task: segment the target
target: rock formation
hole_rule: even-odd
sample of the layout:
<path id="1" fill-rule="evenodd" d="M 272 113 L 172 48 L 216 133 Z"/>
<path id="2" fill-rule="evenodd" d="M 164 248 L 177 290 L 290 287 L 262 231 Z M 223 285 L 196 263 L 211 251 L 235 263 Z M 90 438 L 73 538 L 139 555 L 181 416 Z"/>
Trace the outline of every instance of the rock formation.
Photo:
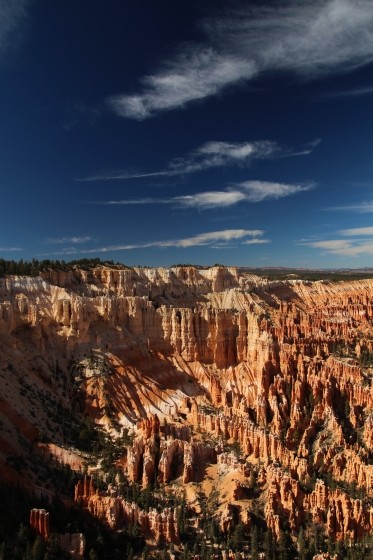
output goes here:
<path id="1" fill-rule="evenodd" d="M 224 465 L 239 473 L 231 495 L 242 516 L 250 516 L 248 477 L 256 476 L 256 492 L 265 499 L 262 517 L 277 536 L 286 524 L 296 533 L 308 518 L 321 525 L 336 540 L 359 539 L 372 532 L 373 464 L 373 279 L 345 282 L 287 280 L 270 282 L 236 268 L 197 269 L 193 267 L 119 269 L 102 266 L 92 270 L 45 271 L 38 278 L 8 277 L 0 279 L 0 336 L 4 350 L 0 357 L 1 418 L 5 429 L 0 440 L 0 464 L 9 475 L 19 476 L 11 464 L 29 448 L 48 449 L 37 441 L 46 438 L 55 457 L 68 457 L 73 469 L 77 463 L 75 456 L 60 452 L 67 428 L 60 418 L 67 409 L 89 417 L 117 438 L 125 430 L 130 430 L 134 440 L 123 445 L 123 455 L 117 462 L 129 483 L 166 485 L 178 478 L 184 486 L 203 481 L 208 468 L 217 476 L 216 485 L 222 484 Z M 114 528 L 125 522 L 135 523 L 158 540 L 178 542 L 178 529 L 174 510 L 144 511 L 119 496 L 98 494 L 88 478 L 76 487 L 75 499 Z M 43 483 L 36 476 L 27 478 L 30 489 Z M 43 517 L 35 515 L 31 525 L 38 528 Z"/>
<path id="2" fill-rule="evenodd" d="M 39 509 L 33 508 L 30 513 L 30 525 L 36 532 L 39 535 L 44 539 L 49 539 L 50 535 L 49 517 L 49 513 L 44 509 Z"/>
<path id="3" fill-rule="evenodd" d="M 137 504 L 128 502 L 121 496 L 115 493 L 103 495 L 95 488 L 91 479 L 84 478 L 84 481 L 79 481 L 75 488 L 75 503 L 81 507 L 85 508 L 93 515 L 105 521 L 110 528 L 114 529 L 118 529 L 126 525 L 131 526 L 138 525 L 145 536 L 151 534 L 156 542 L 179 543 L 179 534 L 176 516 L 176 511 L 172 508 L 166 508 L 160 512 L 153 508 L 149 508 L 149 511 L 142 510 Z"/>
<path id="4" fill-rule="evenodd" d="M 66 552 L 71 556 L 72 560 L 83 560 L 85 551 L 86 543 L 85 536 L 81 533 L 67 533 L 63 534 L 57 535 L 58 542 L 61 549 Z"/>
<path id="5" fill-rule="evenodd" d="M 54 533 L 52 536 L 56 539 L 61 549 L 69 554 L 73 560 L 83 560 L 85 549 L 85 538 L 83 534 L 79 533 L 68 533 L 64 534 Z M 37 509 L 35 508 L 30 511 L 30 527 L 45 540 L 49 540 L 51 536 L 50 527 L 50 513 L 44 509 Z"/>

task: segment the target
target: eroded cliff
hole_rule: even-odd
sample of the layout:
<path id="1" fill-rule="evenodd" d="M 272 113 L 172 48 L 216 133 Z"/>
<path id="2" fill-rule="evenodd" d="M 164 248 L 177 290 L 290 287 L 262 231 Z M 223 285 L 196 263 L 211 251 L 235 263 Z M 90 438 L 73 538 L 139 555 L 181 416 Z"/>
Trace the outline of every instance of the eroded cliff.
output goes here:
<path id="1" fill-rule="evenodd" d="M 52 482 L 45 483 L 46 455 L 79 471 L 86 460 L 77 447 L 84 439 L 80 431 L 73 442 L 69 422 L 76 418 L 90 418 L 118 441 L 115 465 L 128 484 L 166 487 L 180 483 L 192 516 L 198 514 L 202 495 L 208 500 L 213 488 L 218 491 L 214 516 L 223 532 L 231 531 L 237 516 L 247 528 L 259 517 L 279 539 L 283 527 L 289 527 L 294 536 L 309 523 L 320 526 L 334 539 L 356 541 L 373 531 L 373 387 L 373 279 L 350 282 L 265 281 L 238 269 L 219 267 L 203 270 L 185 266 L 168 269 L 120 269 L 100 267 L 89 271 L 45 271 L 41 277 L 8 277 L 0 280 L 1 397 L 0 408 L 3 430 L 0 439 L 0 459 L 5 479 L 25 482 L 34 492 L 57 493 Z M 172 510 L 142 512 L 119 495 L 86 497 L 85 507 L 116 529 L 132 515 L 142 530 L 170 542 L 179 542 L 178 522 Z"/>

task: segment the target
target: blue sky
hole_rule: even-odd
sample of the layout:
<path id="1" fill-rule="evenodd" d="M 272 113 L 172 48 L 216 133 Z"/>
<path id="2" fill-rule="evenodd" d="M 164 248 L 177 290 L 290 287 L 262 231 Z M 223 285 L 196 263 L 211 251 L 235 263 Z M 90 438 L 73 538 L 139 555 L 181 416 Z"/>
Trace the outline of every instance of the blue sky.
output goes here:
<path id="1" fill-rule="evenodd" d="M 177 263 L 214 264 L 245 266 L 350 267 L 373 266 L 373 4 L 371 0 L 217 1 L 140 0 L 136 2 L 97 1 L 0 0 L 0 181 L 1 189 L 0 256 L 7 259 L 51 258 L 68 260 L 96 256 L 132 265 L 167 266 Z"/>

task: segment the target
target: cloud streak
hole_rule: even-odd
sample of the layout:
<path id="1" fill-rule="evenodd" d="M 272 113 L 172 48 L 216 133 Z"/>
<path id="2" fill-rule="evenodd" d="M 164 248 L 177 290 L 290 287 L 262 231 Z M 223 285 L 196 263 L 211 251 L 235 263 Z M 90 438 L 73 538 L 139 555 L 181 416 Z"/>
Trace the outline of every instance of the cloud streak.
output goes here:
<path id="1" fill-rule="evenodd" d="M 120 205 L 168 204 L 178 208 L 193 208 L 203 210 L 203 209 L 222 208 L 232 206 L 241 202 L 247 202 L 256 203 L 268 200 L 275 200 L 310 190 L 315 187 L 314 183 L 302 184 L 288 184 L 272 182 L 258 181 L 247 181 L 228 187 L 227 189 L 218 191 L 207 191 L 190 195 L 178 196 L 167 198 L 158 198 L 150 197 L 135 199 L 112 200 L 95 204 L 100 204 L 109 206 Z"/>
<path id="2" fill-rule="evenodd" d="M 141 87 L 138 92 L 115 95 L 107 100 L 108 105 L 117 115 L 127 118 L 143 120 L 165 111 L 184 107 L 193 101 L 201 100 L 220 93 L 231 87 L 250 80 L 266 72 L 291 72 L 303 79 L 312 79 L 327 73 L 346 72 L 367 64 L 373 61 L 373 10 L 371 0 L 317 0 L 310 2 L 303 0 L 288 0 L 278 5 L 254 8 L 250 6 L 224 13 L 213 20 L 204 21 L 201 26 L 205 34 L 205 44 L 182 44 L 175 55 L 161 64 L 154 72 L 141 78 Z"/>
<path id="3" fill-rule="evenodd" d="M 0 248 L 0 252 L 5 252 L 3 253 L 9 252 L 13 252 L 20 251 L 23 249 L 19 247 L 11 247 L 3 246 L 1 247 Z"/>
<path id="4" fill-rule="evenodd" d="M 165 240 L 155 241 L 137 244 L 127 244 L 113 245 L 86 250 L 78 249 L 73 247 L 66 248 L 55 255 L 83 253 L 87 254 L 98 253 L 104 253 L 149 248 L 187 248 L 201 246 L 207 246 L 213 248 L 217 246 L 223 247 L 231 242 L 238 241 L 248 241 L 247 238 L 251 238 L 252 243 L 257 243 L 260 241 L 255 241 L 263 235 L 265 231 L 257 229 L 253 230 L 239 229 L 228 229 L 224 230 L 202 233 L 188 238 Z M 264 242 L 270 242 L 267 240 Z"/>
<path id="5" fill-rule="evenodd" d="M 239 187 L 246 193 L 246 199 L 250 202 L 260 202 L 266 200 L 275 200 L 302 192 L 308 191 L 314 187 L 315 183 L 301 184 L 286 184 L 273 182 L 257 181 L 246 181 L 236 185 Z"/>
<path id="6" fill-rule="evenodd" d="M 354 97 L 358 97 L 368 95 L 372 95 L 373 93 L 373 86 L 369 86 L 365 87 L 362 87 L 354 89 L 344 90 L 327 93 L 327 94 L 323 95 L 323 97 L 328 98 L 333 98 Z"/>
<path id="7" fill-rule="evenodd" d="M 188 46 L 178 55 L 173 59 L 165 62 L 162 69 L 153 75 L 146 76 L 142 78 L 143 89 L 142 93 L 130 95 L 117 95 L 110 97 L 107 101 L 108 106 L 119 116 L 141 120 L 145 119 L 157 113 L 171 109 L 182 107 L 192 101 L 201 100 L 212 95 L 216 95 L 230 84 L 236 84 L 254 77 L 257 71 L 254 61 L 242 59 L 234 54 L 222 53 L 212 47 Z"/>
<path id="8" fill-rule="evenodd" d="M 265 141 L 241 142 L 211 141 L 206 142 L 190 153 L 185 156 L 174 159 L 169 162 L 165 169 L 148 173 L 121 171 L 101 174 L 79 179 L 79 181 L 117 180 L 156 177 L 169 177 L 183 175 L 225 166 L 245 166 L 249 165 L 251 161 L 256 160 L 295 155 L 308 155 L 320 141 L 316 141 L 310 144 L 305 150 L 300 153 L 293 153 L 289 150 L 281 148 L 276 142 L 264 140 Z"/>
<path id="9" fill-rule="evenodd" d="M 340 234 L 347 236 L 373 236 L 373 229 L 372 225 L 367 227 L 353 228 L 340 230 Z"/>
<path id="10" fill-rule="evenodd" d="M 339 211 L 350 211 L 360 213 L 362 214 L 367 213 L 372 213 L 373 211 L 373 202 L 365 202 L 364 200 L 364 202 L 348 205 L 328 208 L 328 210 Z"/>
<path id="11" fill-rule="evenodd" d="M 71 237 L 51 238 L 46 239 L 44 243 L 51 244 L 63 244 L 67 243 L 76 244 L 82 244 L 90 241 L 93 239 L 89 236 L 75 236 Z"/>
<path id="12" fill-rule="evenodd" d="M 366 227 L 354 228 L 339 230 L 337 233 L 343 238 L 324 240 L 298 242 L 299 245 L 305 245 L 314 248 L 323 250 L 327 253 L 341 256 L 354 257 L 366 255 L 373 255 L 373 226 L 368 226 Z"/>

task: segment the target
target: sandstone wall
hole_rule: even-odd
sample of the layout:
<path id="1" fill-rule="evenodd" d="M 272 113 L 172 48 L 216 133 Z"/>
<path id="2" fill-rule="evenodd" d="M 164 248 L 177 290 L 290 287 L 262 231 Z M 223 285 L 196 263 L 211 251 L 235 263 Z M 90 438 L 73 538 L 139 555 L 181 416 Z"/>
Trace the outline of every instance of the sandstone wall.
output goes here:
<path id="1" fill-rule="evenodd" d="M 86 397 L 86 413 L 110 428 L 110 413 L 124 426 L 133 426 L 137 436 L 128 450 L 124 470 L 129 480 L 146 485 L 156 480 L 163 485 L 179 476 L 185 484 L 200 480 L 206 465 L 215 464 L 223 451 L 222 442 L 238 443 L 247 461 L 261 473 L 260 491 L 266 496 L 265 518 L 277 535 L 285 520 L 296 531 L 308 514 L 337 539 L 358 538 L 372 530 L 372 514 L 369 503 L 373 493 L 373 368 L 363 360 L 373 352 L 373 280 L 346 282 L 268 282 L 235 268 L 214 267 L 206 270 L 180 266 L 170 269 L 114 269 L 102 267 L 89 271 L 46 271 L 40 278 L 12 277 L 0 279 L 0 336 L 4 351 L 0 357 L 1 370 L 12 371 L 14 392 L 19 385 L 19 396 L 12 394 L 7 379 L 0 379 L 0 387 L 8 402 L 20 402 L 27 423 L 33 418 L 22 392 L 22 379 L 40 384 L 45 395 L 52 395 L 68 405 L 75 389 L 67 373 L 73 362 L 82 367 L 81 389 Z M 89 487 L 78 490 L 94 515 L 103 515 L 111 526 L 130 518 L 169 543 L 178 538 L 173 513 L 142 512 L 115 496 L 99 496 Z M 106 373 L 88 363 L 93 352 L 107 367 Z M 5 420 L 10 425 L 13 415 L 3 413 Z"/>

